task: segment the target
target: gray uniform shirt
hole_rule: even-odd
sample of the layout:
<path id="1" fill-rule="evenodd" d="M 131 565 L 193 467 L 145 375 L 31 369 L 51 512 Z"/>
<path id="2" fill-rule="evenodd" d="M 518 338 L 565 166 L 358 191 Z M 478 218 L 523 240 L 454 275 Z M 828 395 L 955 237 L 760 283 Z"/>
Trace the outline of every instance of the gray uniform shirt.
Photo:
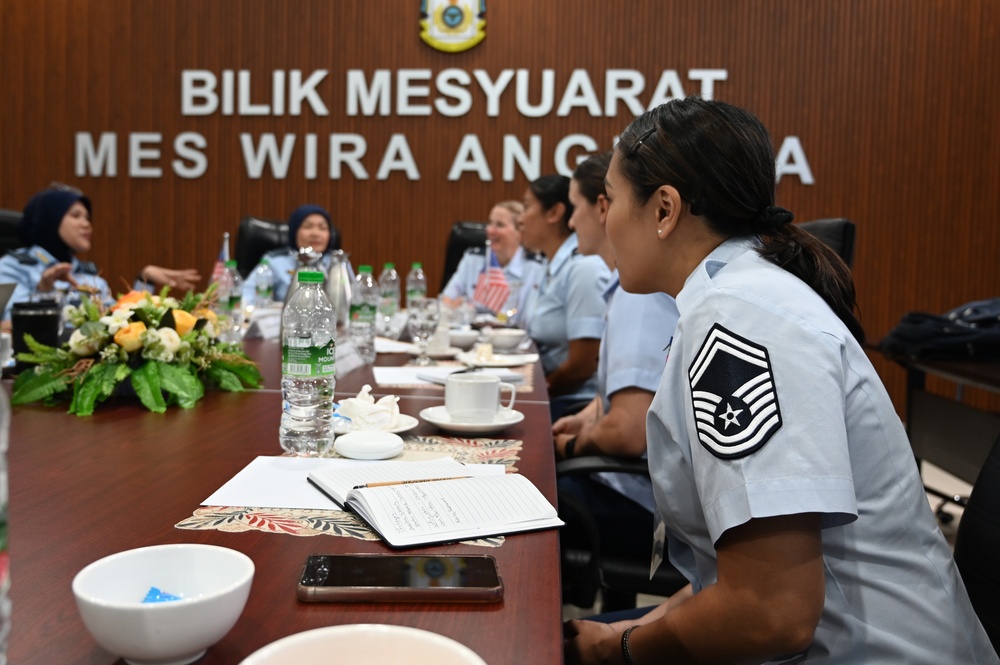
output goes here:
<path id="1" fill-rule="evenodd" d="M 807 284 L 757 255 L 753 239 L 723 242 L 689 277 L 677 299 L 680 317 L 661 384 L 647 418 L 648 451 L 657 507 L 670 533 L 669 558 L 691 579 L 696 592 L 717 580 L 716 542 L 725 531 L 756 518 L 812 512 L 822 515 L 822 542 L 826 579 L 824 607 L 813 645 L 805 652 L 773 662 L 877 664 L 999 663 L 973 610 L 950 551 L 930 509 L 905 432 L 886 391 L 859 344 L 820 297 Z"/>

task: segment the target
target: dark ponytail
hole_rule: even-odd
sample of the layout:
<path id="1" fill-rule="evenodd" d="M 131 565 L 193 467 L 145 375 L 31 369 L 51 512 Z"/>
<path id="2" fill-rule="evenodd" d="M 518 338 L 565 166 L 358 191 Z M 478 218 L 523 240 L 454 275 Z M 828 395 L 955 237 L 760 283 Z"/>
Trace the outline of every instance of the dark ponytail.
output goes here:
<path id="1" fill-rule="evenodd" d="M 714 232 L 724 237 L 759 237 L 763 246 L 758 252 L 765 258 L 800 278 L 822 297 L 860 343 L 864 340 L 863 328 L 855 314 L 856 294 L 851 271 L 835 252 L 813 236 L 791 224 L 793 213 L 774 205 L 775 163 L 769 134 L 761 122 L 746 110 L 721 102 L 691 97 L 666 103 L 640 116 L 623 131 L 617 145 L 621 171 L 632 186 L 637 201 L 643 203 L 663 184 L 675 187 L 694 215 L 702 216 Z"/>

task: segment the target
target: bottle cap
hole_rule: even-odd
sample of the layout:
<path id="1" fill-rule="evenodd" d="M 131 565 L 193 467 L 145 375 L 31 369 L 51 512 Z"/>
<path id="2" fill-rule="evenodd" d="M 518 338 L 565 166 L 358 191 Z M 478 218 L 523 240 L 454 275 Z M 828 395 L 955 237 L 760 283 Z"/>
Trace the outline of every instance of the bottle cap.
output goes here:
<path id="1" fill-rule="evenodd" d="M 391 270 L 395 268 L 395 266 L 393 262 L 386 262 L 384 265 L 384 269 L 387 270 Z"/>
<path id="2" fill-rule="evenodd" d="M 417 269 L 422 269 L 422 263 L 420 262 L 413 262 L 412 264 L 412 268 Z"/>
<path id="3" fill-rule="evenodd" d="M 368 265 L 362 265 L 358 268 L 359 273 L 371 273 L 372 271 L 372 266 Z"/>
<path id="4" fill-rule="evenodd" d="M 260 262 L 263 265 L 269 265 L 269 260 L 266 258 L 262 258 Z"/>
<path id="5" fill-rule="evenodd" d="M 297 275 L 298 281 L 301 283 L 322 283 L 324 280 L 324 276 L 322 272 L 314 271 L 300 271 Z"/>
<path id="6" fill-rule="evenodd" d="M 229 260 L 225 262 L 225 266 L 229 268 L 236 268 L 237 266 L 237 261 L 235 260 Z"/>

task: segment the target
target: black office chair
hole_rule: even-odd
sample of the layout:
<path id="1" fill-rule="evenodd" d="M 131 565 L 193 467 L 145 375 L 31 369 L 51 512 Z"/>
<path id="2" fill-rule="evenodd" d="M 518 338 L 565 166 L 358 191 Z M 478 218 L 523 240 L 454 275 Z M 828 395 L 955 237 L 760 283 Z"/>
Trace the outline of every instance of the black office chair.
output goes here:
<path id="1" fill-rule="evenodd" d="M 976 612 L 996 650 L 1000 651 L 1000 567 L 997 562 L 1000 551 L 1000 438 L 998 436 L 975 482 L 958 525 L 954 550 L 954 557 Z"/>
<path id="2" fill-rule="evenodd" d="M 484 247 L 486 240 L 486 223 L 475 221 L 458 221 L 453 224 L 447 242 L 444 270 L 440 287 L 441 292 L 445 288 L 456 270 L 462 257 L 467 250 L 473 247 Z"/>
<path id="3" fill-rule="evenodd" d="M 0 257 L 12 250 L 17 249 L 23 246 L 18 233 L 18 225 L 23 215 L 21 211 L 10 210 L 6 209 L 0 209 Z"/>
<path id="4" fill-rule="evenodd" d="M 853 265 L 855 241 L 855 224 L 846 218 L 828 218 L 798 223 L 799 228 L 808 231 L 817 237 L 839 254 L 849 268 Z"/>
<path id="5" fill-rule="evenodd" d="M 287 246 L 288 238 L 288 225 L 284 222 L 260 219 L 252 216 L 247 216 L 242 219 L 237 231 L 235 253 L 234 257 L 237 262 L 237 267 L 242 277 L 246 278 L 258 263 L 263 255 L 270 250 Z M 341 233 L 334 225 L 332 229 L 329 249 L 341 249 Z"/>
<path id="6" fill-rule="evenodd" d="M 602 594 L 602 612 L 634 607 L 637 592 L 668 597 L 688 582 L 665 558 L 653 578 L 649 578 L 650 552 L 634 552 L 628 556 L 607 554 L 601 546 L 598 522 L 575 497 L 561 491 L 558 496 L 561 516 L 571 528 L 565 531 L 574 538 L 574 542 L 564 542 L 562 549 L 563 601 L 581 607 L 593 606 L 598 589 Z M 558 462 L 556 470 L 558 477 L 612 471 L 648 476 L 646 459 L 620 458 L 608 456 L 586 456 Z M 838 253 L 849 267 L 854 260 L 855 225 L 844 217 L 803 222 L 799 227 L 812 233 Z"/>

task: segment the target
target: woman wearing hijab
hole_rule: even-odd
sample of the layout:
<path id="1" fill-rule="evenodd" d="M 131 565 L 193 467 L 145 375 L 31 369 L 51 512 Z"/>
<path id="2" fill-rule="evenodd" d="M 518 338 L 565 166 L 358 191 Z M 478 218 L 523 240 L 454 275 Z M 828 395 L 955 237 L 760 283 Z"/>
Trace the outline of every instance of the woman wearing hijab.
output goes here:
<path id="1" fill-rule="evenodd" d="M 35 195 L 26 206 L 18 229 L 20 238 L 25 247 L 7 254 L 0 259 L 0 283 L 15 283 L 16 288 L 3 314 L 3 321 L 10 320 L 10 310 L 13 303 L 26 301 L 36 294 L 76 291 L 99 293 L 110 299 L 111 294 L 107 282 L 99 276 L 97 267 L 90 261 L 81 261 L 77 256 L 90 250 L 92 236 L 91 201 L 78 190 L 63 187 L 48 189 Z M 168 286 L 184 291 L 193 288 L 201 278 L 196 269 L 169 269 L 148 264 L 140 271 L 135 289 Z"/>
<path id="2" fill-rule="evenodd" d="M 267 261 L 273 275 L 273 300 L 283 301 L 299 265 L 298 259 L 300 248 L 309 247 L 323 255 L 317 267 L 325 271 L 329 264 L 329 252 L 336 248 L 331 241 L 336 234 L 328 211 L 317 205 L 307 204 L 299 207 L 293 211 L 288 220 L 288 246 L 269 251 L 261 258 L 261 262 Z M 244 283 L 243 300 L 244 305 L 253 304 L 256 298 L 257 280 L 256 266 L 250 273 Z"/>

